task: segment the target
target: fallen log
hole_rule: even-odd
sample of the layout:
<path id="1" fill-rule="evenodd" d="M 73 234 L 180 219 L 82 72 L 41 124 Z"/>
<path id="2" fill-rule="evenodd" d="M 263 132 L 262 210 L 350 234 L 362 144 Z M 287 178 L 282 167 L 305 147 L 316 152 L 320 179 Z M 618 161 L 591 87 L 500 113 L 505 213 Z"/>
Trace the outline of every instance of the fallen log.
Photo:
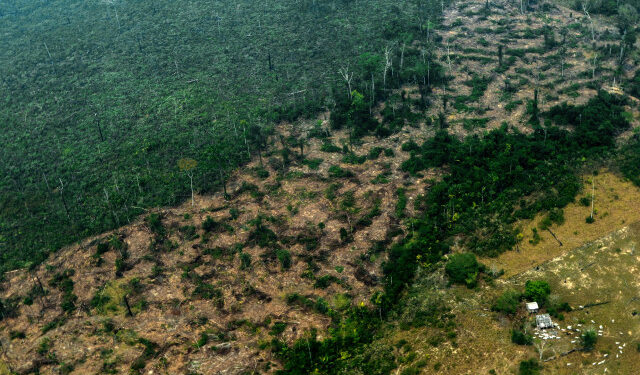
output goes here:
<path id="1" fill-rule="evenodd" d="M 551 228 L 546 228 L 546 229 L 553 237 L 559 244 L 559 246 L 563 246 L 563 244 L 557 237 L 550 229 Z"/>

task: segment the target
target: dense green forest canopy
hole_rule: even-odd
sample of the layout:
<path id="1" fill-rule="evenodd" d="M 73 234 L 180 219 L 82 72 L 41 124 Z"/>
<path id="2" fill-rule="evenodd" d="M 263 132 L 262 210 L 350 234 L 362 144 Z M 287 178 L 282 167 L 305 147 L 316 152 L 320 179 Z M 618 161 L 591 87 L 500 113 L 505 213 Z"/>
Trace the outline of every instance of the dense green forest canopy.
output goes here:
<path id="1" fill-rule="evenodd" d="M 227 171 L 246 160 L 264 145 L 255 132 L 278 120 L 306 116 L 335 105 L 332 93 L 346 85 L 338 73 L 339 68 L 360 69 L 354 82 L 371 76 L 382 88 L 382 50 L 389 42 L 409 44 L 434 25 L 444 3 L 435 1 L 347 0 L 323 1 L 270 0 L 266 1 L 81 1 L 71 0 L 31 1 L 0 2 L 0 32 L 4 44 L 0 51 L 0 199 L 0 271 L 40 261 L 51 251 L 80 238 L 125 224 L 149 206 L 176 204 L 188 196 L 188 174 L 192 173 L 197 191 L 211 191 L 224 182 Z M 184 158 L 194 159 L 198 165 L 190 171 L 180 170 L 176 161 Z"/>

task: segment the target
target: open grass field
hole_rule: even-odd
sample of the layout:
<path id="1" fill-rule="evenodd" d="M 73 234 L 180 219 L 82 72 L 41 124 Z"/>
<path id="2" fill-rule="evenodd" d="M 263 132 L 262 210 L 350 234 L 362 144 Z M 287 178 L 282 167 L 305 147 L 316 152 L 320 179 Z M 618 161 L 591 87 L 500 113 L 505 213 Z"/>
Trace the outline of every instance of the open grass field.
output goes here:
<path id="1" fill-rule="evenodd" d="M 636 249 L 640 240 L 640 223 L 635 223 L 576 249 L 541 266 L 514 277 L 509 283 L 522 286 L 526 280 L 545 279 L 550 283 L 553 292 L 573 307 L 574 311 L 565 314 L 564 321 L 557 322 L 565 331 L 558 331 L 561 338 L 556 340 L 543 351 L 543 358 L 557 357 L 545 363 L 545 373 L 554 374 L 595 374 L 608 372 L 614 374 L 637 374 L 640 370 L 638 345 L 640 341 L 640 299 L 637 292 L 640 285 L 640 255 Z M 564 356 L 560 355 L 578 346 L 577 336 L 587 328 L 592 328 L 599 332 L 599 338 L 594 350 L 589 353 L 577 351 Z"/>
<path id="2" fill-rule="evenodd" d="M 568 205 L 564 210 L 565 223 L 561 225 L 553 225 L 550 229 L 562 243 L 562 247 L 552 236 L 550 232 L 537 228 L 544 217 L 541 213 L 531 221 L 523 221 L 519 223 L 523 239 L 515 250 L 501 254 L 498 258 L 482 258 L 483 263 L 505 270 L 506 278 L 515 275 L 560 255 L 589 241 L 593 241 L 606 235 L 616 229 L 640 220 L 640 190 L 629 181 L 606 169 L 602 169 L 596 176 L 586 175 L 582 177 L 584 185 L 577 201 Z M 590 199 L 592 192 L 592 177 L 595 182 L 595 222 L 590 224 L 586 223 L 585 218 L 590 215 L 591 207 L 580 204 L 579 200 L 583 197 Z M 530 242 L 533 237 L 532 228 L 536 228 L 541 238 L 540 242 L 535 245 Z"/>
<path id="3" fill-rule="evenodd" d="M 640 223 L 635 223 L 563 254 L 539 266 L 509 278 L 497 281 L 495 286 L 484 285 L 479 292 L 457 286 L 449 291 L 448 298 L 458 326 L 457 337 L 451 342 L 438 342 L 439 332 L 427 328 L 408 331 L 399 331 L 390 339 L 393 343 L 404 339 L 413 344 L 420 359 L 426 359 L 428 365 L 422 373 L 455 374 L 489 374 L 492 369 L 497 374 L 517 374 L 519 361 L 540 357 L 538 350 L 542 349 L 543 374 L 637 374 L 640 370 L 638 346 L 640 342 L 640 302 L 637 291 L 640 286 L 640 255 L 637 249 L 640 239 Z M 500 291 L 508 289 L 523 290 L 526 280 L 546 279 L 551 285 L 552 297 L 567 301 L 575 310 L 564 314 L 564 321 L 554 320 L 560 328 L 549 331 L 549 335 L 557 338 L 545 340 L 534 334 L 535 344 L 531 346 L 520 346 L 510 342 L 511 319 L 489 310 Z M 599 334 L 595 349 L 590 352 L 580 351 L 580 333 L 593 327 Z M 531 334 L 536 331 L 529 327 Z M 528 320 L 533 323 L 532 315 Z"/>

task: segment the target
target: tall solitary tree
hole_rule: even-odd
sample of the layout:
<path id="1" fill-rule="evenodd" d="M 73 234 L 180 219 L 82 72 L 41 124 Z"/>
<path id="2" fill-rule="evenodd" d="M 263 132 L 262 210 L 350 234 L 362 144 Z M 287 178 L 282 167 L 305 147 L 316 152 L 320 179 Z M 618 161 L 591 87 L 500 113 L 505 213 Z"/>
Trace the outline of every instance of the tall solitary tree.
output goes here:
<path id="1" fill-rule="evenodd" d="M 178 160 L 178 166 L 180 170 L 187 174 L 190 180 L 191 200 L 191 205 L 194 206 L 194 195 L 193 178 L 193 174 L 194 170 L 197 166 L 197 161 L 193 159 L 189 158 L 183 158 Z"/>

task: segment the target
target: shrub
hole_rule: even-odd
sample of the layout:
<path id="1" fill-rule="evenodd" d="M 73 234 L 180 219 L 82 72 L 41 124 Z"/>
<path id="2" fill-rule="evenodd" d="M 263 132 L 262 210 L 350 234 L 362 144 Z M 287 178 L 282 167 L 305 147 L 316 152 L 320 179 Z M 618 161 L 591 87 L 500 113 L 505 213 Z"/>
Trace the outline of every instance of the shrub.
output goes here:
<path id="1" fill-rule="evenodd" d="M 368 156 L 358 156 L 354 153 L 353 152 L 349 152 L 343 156 L 342 161 L 343 163 L 352 164 L 362 164 L 366 161 L 367 157 Z"/>
<path id="2" fill-rule="evenodd" d="M 332 201 L 336 198 L 338 190 L 339 190 L 342 185 L 338 183 L 333 183 L 326 189 L 325 193 L 325 197 L 328 199 Z"/>
<path id="3" fill-rule="evenodd" d="M 475 286 L 477 282 L 477 277 L 479 270 L 479 265 L 475 255 L 471 253 L 461 253 L 459 254 L 455 254 L 450 257 L 445 267 L 445 271 L 453 283 L 465 284 L 471 288 Z"/>
<path id="4" fill-rule="evenodd" d="M 335 145 L 328 140 L 324 140 L 320 150 L 324 152 L 333 153 L 339 153 L 343 150 L 341 148 Z"/>
<path id="5" fill-rule="evenodd" d="M 206 332 L 202 332 L 199 339 L 195 342 L 194 346 L 197 350 L 198 349 L 202 347 L 207 344 L 209 340 L 209 336 Z"/>
<path id="6" fill-rule="evenodd" d="M 283 270 L 286 270 L 290 268 L 292 263 L 290 251 L 282 249 L 276 252 L 277 257 L 280 263 Z"/>
<path id="7" fill-rule="evenodd" d="M 312 159 L 304 159 L 302 163 L 307 166 L 312 170 L 318 170 L 323 161 L 323 159 L 319 158 L 314 158 Z"/>
<path id="8" fill-rule="evenodd" d="M 244 252 L 240 253 L 240 262 L 241 260 L 240 269 L 244 270 L 247 269 L 249 269 L 251 266 L 251 256 L 249 253 L 245 253 Z"/>
<path id="9" fill-rule="evenodd" d="M 96 255 L 100 256 L 108 251 L 110 247 L 108 242 L 100 242 L 102 243 L 98 243 L 96 250 Z"/>
<path id="10" fill-rule="evenodd" d="M 492 307 L 492 310 L 512 315 L 516 313 L 519 302 L 520 302 L 521 294 L 514 290 L 507 290 L 498 298 Z"/>
<path id="11" fill-rule="evenodd" d="M 46 337 L 45 336 L 40 342 L 38 346 L 37 353 L 41 355 L 44 355 L 48 353 L 52 346 L 50 338 Z"/>
<path id="12" fill-rule="evenodd" d="M 538 244 L 541 240 L 541 237 L 538 232 L 536 228 L 531 228 L 532 230 L 532 239 L 529 240 L 529 243 L 533 244 L 534 246 Z"/>
<path id="13" fill-rule="evenodd" d="M 4 320 L 3 319 L 17 316 L 18 308 L 16 301 L 9 299 L 6 300 L 0 299 L 0 321 Z"/>
<path id="14" fill-rule="evenodd" d="M 539 226 L 540 229 L 545 230 L 549 228 L 554 224 L 561 225 L 563 224 L 565 220 L 564 215 L 564 211 L 559 208 L 554 208 L 546 215 L 540 223 Z"/>
<path id="15" fill-rule="evenodd" d="M 547 308 L 547 312 L 552 316 L 558 319 L 562 320 L 563 318 L 562 312 L 568 312 L 572 311 L 572 309 L 570 305 L 566 302 L 564 302 L 554 301 L 554 298 L 549 298 L 549 302 Z"/>
<path id="16" fill-rule="evenodd" d="M 13 331 L 13 330 L 9 332 L 9 335 L 11 340 L 18 339 L 22 339 L 26 338 L 24 331 Z"/>
<path id="17" fill-rule="evenodd" d="M 326 275 L 318 278 L 314 284 L 315 289 L 316 288 L 325 289 L 334 282 L 339 283 L 340 281 L 338 278 L 332 275 Z"/>
<path id="18" fill-rule="evenodd" d="M 396 204 L 395 210 L 395 214 L 397 218 L 402 218 L 405 216 L 404 212 L 407 204 L 407 200 L 406 191 L 404 188 L 398 188 L 396 192 L 398 196 L 398 200 Z"/>
<path id="19" fill-rule="evenodd" d="M 352 177 L 354 176 L 353 172 L 350 171 L 334 165 L 329 168 L 328 172 L 330 177 L 337 178 L 347 178 Z"/>
<path id="20" fill-rule="evenodd" d="M 60 317 L 53 320 L 46 324 L 42 327 L 41 332 L 44 334 L 58 327 L 60 327 L 66 323 L 66 317 Z"/>
<path id="21" fill-rule="evenodd" d="M 560 208 L 553 208 L 549 213 L 547 217 L 548 217 L 550 221 L 558 225 L 560 225 L 564 224 L 565 220 L 564 214 L 564 210 Z"/>
<path id="22" fill-rule="evenodd" d="M 532 358 L 528 360 L 520 362 L 518 375 L 535 375 L 539 374 L 542 367 L 538 362 L 537 360 Z"/>
<path id="23" fill-rule="evenodd" d="M 93 308 L 101 310 L 110 300 L 110 296 L 104 293 L 104 288 L 100 288 L 94 295 L 90 302 L 90 306 Z"/>
<path id="24" fill-rule="evenodd" d="M 377 159 L 384 150 L 384 148 L 380 147 L 375 147 L 371 149 L 368 154 L 367 157 L 369 160 L 373 160 Z"/>
<path id="25" fill-rule="evenodd" d="M 257 168 L 255 172 L 257 177 L 261 179 L 264 179 L 268 178 L 270 174 L 269 173 L 265 168 Z"/>
<path id="26" fill-rule="evenodd" d="M 598 337 L 596 331 L 593 329 L 588 329 L 582 334 L 581 339 L 581 343 L 583 350 L 588 351 L 592 351 L 595 346 Z"/>
<path id="27" fill-rule="evenodd" d="M 256 227 L 249 235 L 248 241 L 255 243 L 261 247 L 265 248 L 274 246 L 277 243 L 278 239 L 277 235 L 269 228 L 263 223 L 263 216 L 259 216 L 250 222 Z"/>
<path id="28" fill-rule="evenodd" d="M 183 235 L 185 240 L 190 241 L 196 239 L 198 236 L 195 226 L 191 225 L 187 225 L 179 228 L 179 230 Z"/>
<path id="29" fill-rule="evenodd" d="M 213 231 L 217 229 L 219 225 L 214 219 L 209 216 L 207 216 L 205 220 L 204 220 L 202 224 L 202 228 L 205 232 L 209 232 Z"/>
<path id="30" fill-rule="evenodd" d="M 287 323 L 285 322 L 274 322 L 274 323 L 269 333 L 270 335 L 277 336 L 281 334 L 286 329 L 287 325 Z"/>
<path id="31" fill-rule="evenodd" d="M 550 286 L 547 282 L 543 280 L 539 280 L 533 281 L 530 280 L 525 283 L 525 298 L 531 301 L 535 301 L 542 305 L 546 303 L 547 299 L 551 292 Z"/>
<path id="32" fill-rule="evenodd" d="M 341 242 L 343 243 L 347 243 L 351 241 L 352 239 L 352 237 L 345 227 L 343 227 L 339 230 Z"/>
<path id="33" fill-rule="evenodd" d="M 210 284 L 201 282 L 197 284 L 197 285 L 192 294 L 192 296 L 197 297 L 203 299 L 212 300 L 216 300 L 218 307 L 223 307 L 224 303 L 222 291 Z"/>
<path id="34" fill-rule="evenodd" d="M 74 283 L 71 278 L 75 273 L 74 269 L 69 269 L 64 271 L 56 273 L 49 282 L 49 286 L 56 287 L 63 293 L 62 299 L 61 306 L 64 312 L 71 312 L 76 309 L 75 303 L 77 300 L 77 296 L 73 294 L 74 287 Z"/>
<path id="35" fill-rule="evenodd" d="M 527 334 L 520 330 L 516 329 L 514 329 L 511 333 L 511 339 L 512 343 L 519 345 L 532 345 L 533 341 L 533 337 L 531 335 Z"/>
<path id="36" fill-rule="evenodd" d="M 418 151 L 420 148 L 420 146 L 412 139 L 402 144 L 401 149 L 403 151 L 407 152 L 414 151 Z"/>
<path id="37" fill-rule="evenodd" d="M 115 261 L 115 270 L 116 276 L 120 277 L 121 276 L 123 275 L 123 272 L 127 270 L 127 266 L 124 258 L 122 257 L 118 257 Z"/>
<path id="38" fill-rule="evenodd" d="M 66 363 L 61 363 L 59 368 L 58 370 L 61 375 L 67 375 L 72 373 L 75 368 L 72 364 Z"/>
<path id="39" fill-rule="evenodd" d="M 166 233 L 165 229 L 162 223 L 162 218 L 160 214 L 156 213 L 151 213 L 146 219 L 147 224 L 150 230 L 155 234 L 159 236 L 164 236 Z"/>

